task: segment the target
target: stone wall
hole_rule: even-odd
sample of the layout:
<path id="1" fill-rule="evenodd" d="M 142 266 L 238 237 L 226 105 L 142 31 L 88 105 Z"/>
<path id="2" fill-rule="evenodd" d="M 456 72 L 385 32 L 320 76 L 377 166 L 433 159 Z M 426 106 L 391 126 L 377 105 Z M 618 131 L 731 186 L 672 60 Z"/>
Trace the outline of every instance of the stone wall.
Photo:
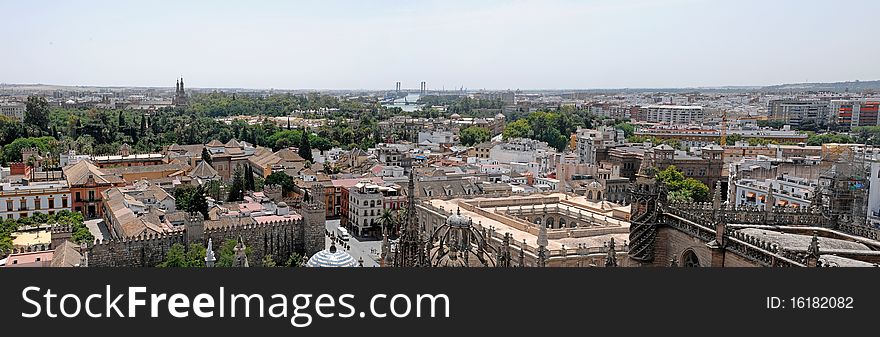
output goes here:
<path id="1" fill-rule="evenodd" d="M 187 230 L 183 229 L 167 233 L 146 235 L 137 237 L 97 241 L 87 247 L 89 267 L 152 267 L 164 260 L 167 251 L 177 242 L 188 247 L 189 243 L 197 243 L 207 247 L 208 238 L 213 241 L 216 254 L 224 241 L 242 239 L 249 252 L 248 256 L 249 264 L 254 266 L 259 265 L 266 254 L 271 254 L 276 261 L 285 262 L 294 251 L 306 257 L 323 248 L 323 236 L 324 222 L 307 222 L 296 220 L 288 220 L 258 224 L 235 225 L 222 227 L 204 228 L 203 235 L 194 242 L 193 235 L 187 235 Z M 56 241 L 63 242 L 65 236 L 69 238 L 70 234 L 62 230 L 53 230 L 53 247 Z"/>
<path id="2" fill-rule="evenodd" d="M 658 231 L 657 239 L 655 249 L 655 255 L 654 266 L 669 266 L 673 257 L 679 266 L 683 265 L 683 257 L 686 251 L 690 250 L 694 252 L 698 259 L 701 267 L 707 267 L 711 266 L 712 258 L 712 253 L 704 241 L 673 228 L 665 227 L 660 227 Z"/>

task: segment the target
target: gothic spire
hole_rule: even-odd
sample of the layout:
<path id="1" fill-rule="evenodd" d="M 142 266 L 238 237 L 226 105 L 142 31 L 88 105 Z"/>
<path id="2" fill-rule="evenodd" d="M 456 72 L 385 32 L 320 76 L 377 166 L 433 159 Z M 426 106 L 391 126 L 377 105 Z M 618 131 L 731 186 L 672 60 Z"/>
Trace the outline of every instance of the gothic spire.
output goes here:
<path id="1" fill-rule="evenodd" d="M 235 258 L 234 267 L 249 267 L 248 260 L 246 254 L 246 249 L 245 245 L 241 236 L 239 236 L 238 242 L 234 248 Z"/>
<path id="2" fill-rule="evenodd" d="M 410 158 L 409 165 L 409 179 L 407 201 L 407 205 L 405 217 L 405 223 L 401 227 L 400 236 L 394 258 L 394 265 L 400 267 L 415 267 L 427 265 L 427 255 L 423 241 L 421 230 L 416 218 L 415 201 L 415 189 L 414 168 Z"/>
<path id="3" fill-rule="evenodd" d="M 610 240 L 607 253 L 605 260 L 605 267 L 616 267 L 618 266 L 616 258 L 616 254 L 614 238 L 612 237 Z"/>
<path id="4" fill-rule="evenodd" d="M 806 256 L 804 258 L 804 264 L 808 267 L 819 267 L 823 265 L 820 260 L 821 256 L 820 246 L 818 236 L 818 232 L 814 231 L 809 245 L 806 252 Z"/>
<path id="5" fill-rule="evenodd" d="M 214 267 L 214 266 L 216 259 L 213 250 L 212 240 L 210 237 L 207 245 L 206 254 L 205 259 L 204 257 L 206 267 Z"/>
<path id="6" fill-rule="evenodd" d="M 539 267 L 546 267 L 547 254 L 548 238 L 546 225 L 543 221 L 539 226 L 538 237 L 537 235 L 538 255 L 538 263 L 537 263 Z M 546 214 L 546 204 L 544 210 Z"/>

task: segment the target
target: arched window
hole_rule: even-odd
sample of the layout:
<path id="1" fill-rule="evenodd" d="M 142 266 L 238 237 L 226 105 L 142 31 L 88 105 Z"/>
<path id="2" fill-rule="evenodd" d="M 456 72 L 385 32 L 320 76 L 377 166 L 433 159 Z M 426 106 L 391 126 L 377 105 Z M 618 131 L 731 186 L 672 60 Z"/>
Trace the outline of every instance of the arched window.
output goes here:
<path id="1" fill-rule="evenodd" d="M 591 200 L 593 199 L 593 195 L 592 191 L 588 191 L 587 198 Z"/>
<path id="2" fill-rule="evenodd" d="M 542 222 L 542 221 L 541 217 L 536 217 L 535 219 L 534 217 L 533 223 L 536 224 L 540 225 Z"/>
<path id="3" fill-rule="evenodd" d="M 548 217 L 546 220 L 546 224 L 547 228 L 554 228 L 555 222 L 553 218 L 552 217 Z"/>
<path id="4" fill-rule="evenodd" d="M 569 226 L 571 228 L 576 228 L 578 225 L 578 223 L 574 221 L 570 223 Z"/>
<path id="5" fill-rule="evenodd" d="M 565 228 L 566 226 L 566 220 L 564 218 L 560 218 L 559 223 L 559 228 Z"/>
<path id="6" fill-rule="evenodd" d="M 699 259 L 695 253 L 694 251 L 689 249 L 689 250 L 685 251 L 682 257 L 682 265 L 685 267 L 701 267 Z"/>
<path id="7" fill-rule="evenodd" d="M 597 191 L 597 200 L 601 200 L 602 199 L 601 195 L 601 191 Z"/>

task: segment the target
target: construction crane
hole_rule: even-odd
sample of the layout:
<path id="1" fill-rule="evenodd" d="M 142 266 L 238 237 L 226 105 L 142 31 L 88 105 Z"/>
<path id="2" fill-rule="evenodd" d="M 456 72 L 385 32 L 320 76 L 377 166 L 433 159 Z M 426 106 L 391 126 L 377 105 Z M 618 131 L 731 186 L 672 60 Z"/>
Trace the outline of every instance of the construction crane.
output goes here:
<path id="1" fill-rule="evenodd" d="M 726 146 L 726 144 L 727 138 L 726 140 L 727 132 L 727 112 L 726 110 L 722 112 L 722 114 L 721 133 L 720 134 L 720 146 L 722 147 Z"/>

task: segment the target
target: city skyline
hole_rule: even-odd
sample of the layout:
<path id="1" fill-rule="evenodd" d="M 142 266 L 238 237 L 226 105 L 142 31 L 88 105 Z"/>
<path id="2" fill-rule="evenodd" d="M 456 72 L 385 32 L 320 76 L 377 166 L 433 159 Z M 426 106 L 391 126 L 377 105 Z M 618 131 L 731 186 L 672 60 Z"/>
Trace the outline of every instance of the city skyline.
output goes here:
<path id="1" fill-rule="evenodd" d="M 0 62 L 11 65 L 0 79 L 2 83 L 37 83 L 61 85 L 170 87 L 167 79 L 183 74 L 191 88 L 302 89 L 389 89 L 399 80 L 405 88 L 415 88 L 424 80 L 430 89 L 546 89 L 676 88 L 773 85 L 788 83 L 871 80 L 880 78 L 880 69 L 871 66 L 872 55 L 880 51 L 880 46 L 862 43 L 868 40 L 869 16 L 880 4 L 863 1 L 848 1 L 846 5 L 781 1 L 768 4 L 754 1 L 721 3 L 695 0 L 587 2 L 443 2 L 413 3 L 390 1 L 320 3 L 316 2 L 239 4 L 230 2 L 173 4 L 166 1 L 122 4 L 95 2 L 63 3 L 48 7 L 26 2 L 6 3 L 9 12 L 31 13 L 6 19 L 0 25 L 8 33 L 7 46 L 11 53 L 0 54 Z M 846 12 L 846 24 L 833 24 L 837 12 Z"/>

